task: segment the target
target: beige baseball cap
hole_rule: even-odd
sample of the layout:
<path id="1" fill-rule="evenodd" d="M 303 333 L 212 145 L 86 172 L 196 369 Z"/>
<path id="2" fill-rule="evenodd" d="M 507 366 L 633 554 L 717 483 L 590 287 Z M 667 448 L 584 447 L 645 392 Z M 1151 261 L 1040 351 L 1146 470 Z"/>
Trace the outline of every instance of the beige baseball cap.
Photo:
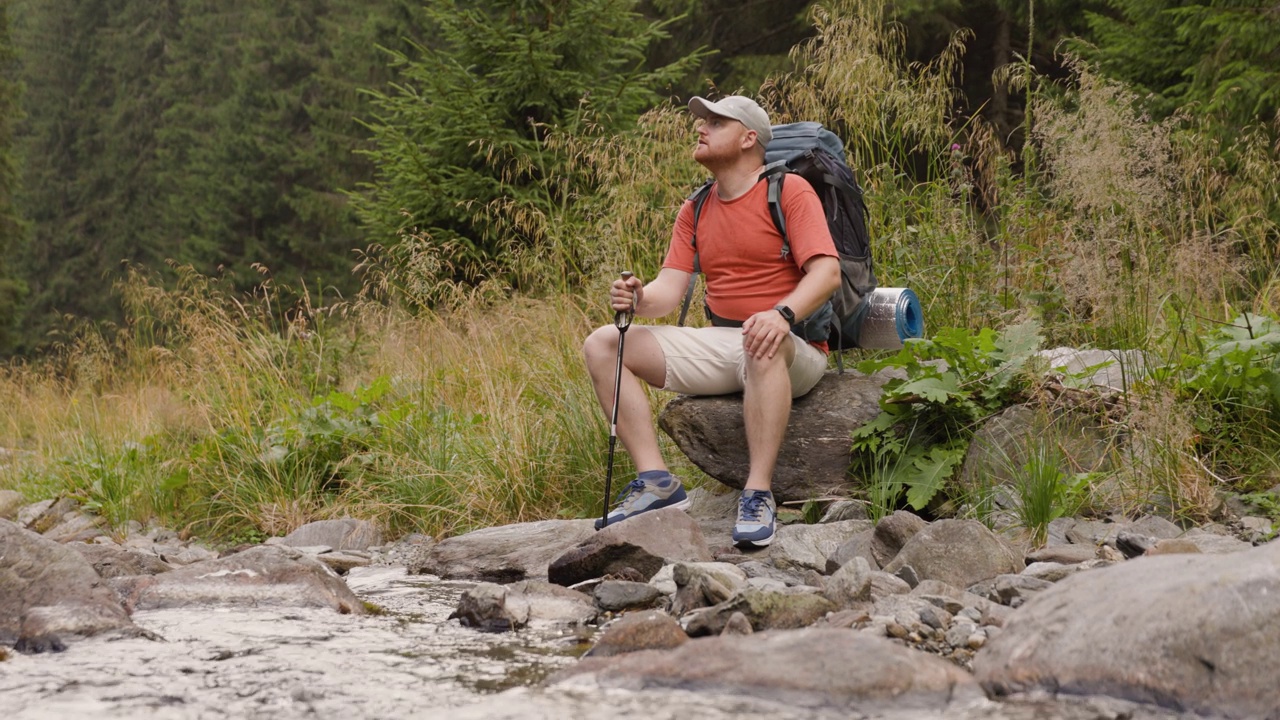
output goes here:
<path id="1" fill-rule="evenodd" d="M 744 96 L 735 95 L 726 97 L 716 102 L 712 102 L 700 97 L 693 97 L 688 104 L 689 110 L 696 116 L 704 119 L 712 115 L 730 118 L 739 121 L 747 128 L 756 132 L 758 141 L 762 147 L 766 147 L 772 138 L 771 124 L 767 113 L 753 100 Z"/>

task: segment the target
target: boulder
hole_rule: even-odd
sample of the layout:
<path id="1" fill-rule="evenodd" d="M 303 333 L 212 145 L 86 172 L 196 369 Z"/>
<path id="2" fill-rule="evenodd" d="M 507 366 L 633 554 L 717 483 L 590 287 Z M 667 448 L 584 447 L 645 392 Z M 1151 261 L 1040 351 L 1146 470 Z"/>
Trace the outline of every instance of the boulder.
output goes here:
<path id="1" fill-rule="evenodd" d="M 153 575 L 172 570 L 171 566 L 153 553 L 107 544 L 73 543 L 66 545 L 86 558 L 101 578 L 109 578 L 144 575 Z"/>
<path id="2" fill-rule="evenodd" d="M 815 592 L 797 588 L 778 591 L 760 590 L 748 586 L 729 599 L 714 606 L 694 610 L 681 618 L 681 624 L 691 637 L 720 634 L 733 614 L 741 612 L 755 630 L 804 628 L 812 625 L 828 613 L 839 609 L 835 604 Z"/>
<path id="3" fill-rule="evenodd" d="M 463 593 L 458 606 L 448 619 L 458 619 L 462 625 L 492 632 L 500 632 L 520 629 L 532 624 L 582 625 L 593 621 L 598 614 L 591 597 L 583 593 L 539 580 L 527 580 L 505 585 L 481 583 Z"/>
<path id="4" fill-rule="evenodd" d="M 974 659 L 975 678 L 993 694 L 1001 696 L 1040 690 L 1067 695 L 1101 695 L 1157 705 L 1178 711 L 1222 718 L 1280 718 L 1275 681 L 1280 675 L 1280 656 L 1274 650 L 1280 643 L 1280 542 L 1271 544 L 1228 555 L 1187 554 L 1141 557 L 1113 566 L 1073 575 L 1036 595 L 1011 614 L 1002 631 Z"/>
<path id="5" fill-rule="evenodd" d="M 294 547 L 325 546 L 338 551 L 367 551 L 370 547 L 383 544 L 383 536 L 377 526 L 369 521 L 352 518 L 343 518 L 311 522 L 298 528 L 284 537 L 281 542 Z"/>
<path id="6" fill-rule="evenodd" d="M 830 523 L 807 525 L 785 525 L 778 527 L 774 540 L 768 551 L 772 563 L 779 568 L 809 569 L 821 573 L 826 573 L 830 559 L 843 544 L 858 534 L 872 529 L 871 521 L 854 519 Z"/>
<path id="7" fill-rule="evenodd" d="M 670 650 L 644 651 L 609 657 L 589 657 L 549 679 L 553 687 L 587 675 L 602 687 L 655 692 L 675 688 L 740 697 L 766 698 L 811 709 L 828 708 L 862 716 L 874 709 L 891 707 L 896 711 L 942 711 L 982 700 L 982 692 L 966 671 L 942 659 L 845 628 L 808 628 L 799 630 L 758 632 L 748 635 L 730 634 L 693 640 Z"/>
<path id="8" fill-rule="evenodd" d="M 665 508 L 644 513 L 606 527 L 565 552 L 550 563 L 547 569 L 547 577 L 552 582 L 567 586 L 632 568 L 646 581 L 653 577 L 664 564 L 680 561 L 710 561 L 712 557 L 698 524 L 681 509 Z"/>
<path id="9" fill-rule="evenodd" d="M 675 648 L 689 641 L 688 637 L 675 619 L 664 613 L 654 610 L 628 614 L 606 625 L 596 642 L 583 657 L 607 657 L 646 650 L 662 650 Z"/>
<path id="10" fill-rule="evenodd" d="M 569 549 L 596 534 L 592 520 L 547 520 L 482 529 L 442 540 L 433 546 L 414 564 L 408 566 L 409 574 L 433 574 L 445 579 L 460 579 L 507 583 L 529 578 L 546 578 L 550 562 Z"/>
<path id="11" fill-rule="evenodd" d="M 0 521 L 0 644 L 12 645 L 21 650 L 36 651 L 63 649 L 63 639 L 69 636 L 88 636 L 115 631 L 134 635 L 142 633 L 134 624 L 113 590 L 105 584 L 88 560 L 74 550 L 26 530 L 7 520 Z"/>
<path id="12" fill-rule="evenodd" d="M 598 584 L 592 592 L 597 606 L 603 611 L 616 612 L 639 608 L 652 608 L 658 603 L 664 595 L 652 584 L 627 581 L 609 580 Z"/>
<path id="13" fill-rule="evenodd" d="M 916 533 L 928 526 L 927 521 L 912 513 L 902 510 L 898 510 L 883 518 L 876 525 L 871 539 L 870 550 L 877 567 L 884 568 Z"/>
<path id="14" fill-rule="evenodd" d="M 979 522 L 971 520 L 939 520 L 913 535 L 891 561 L 883 569 L 893 575 L 905 568 L 910 568 L 919 580 L 936 579 L 955 587 L 964 588 L 999 575 L 1020 573 L 1024 568 L 1022 555 L 1009 547 L 1001 538 Z"/>
<path id="15" fill-rule="evenodd" d="M 334 572 L 315 558 L 286 547 L 263 545 L 222 558 L 193 563 L 159 575 L 121 579 L 115 586 L 132 610 L 200 606 L 259 607 L 309 607 L 328 608 L 343 614 L 365 614 L 365 606 Z"/>
<path id="16" fill-rule="evenodd" d="M 800 501 L 831 495 L 847 495 L 856 485 L 848 475 L 852 432 L 878 416 L 884 375 L 866 376 L 851 369 L 841 374 L 829 371 L 808 394 L 795 400 L 774 475 L 772 490 L 778 502 Z M 744 488 L 749 468 L 746 447 L 741 394 L 699 397 L 681 396 L 670 402 L 659 415 L 658 424 L 688 458 L 709 476 L 735 489 Z"/>

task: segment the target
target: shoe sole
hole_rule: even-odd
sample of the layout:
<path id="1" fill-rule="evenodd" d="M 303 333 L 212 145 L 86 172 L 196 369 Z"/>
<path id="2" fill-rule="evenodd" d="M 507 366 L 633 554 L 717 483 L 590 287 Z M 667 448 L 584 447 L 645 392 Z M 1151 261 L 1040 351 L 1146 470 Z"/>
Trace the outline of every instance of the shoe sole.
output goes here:
<path id="1" fill-rule="evenodd" d="M 651 508 L 618 520 L 610 521 L 605 527 L 612 526 L 641 515 L 659 510 L 674 508 L 687 511 L 691 506 L 691 499 L 686 496 L 686 499 L 674 504 L 665 506 L 658 508 Z M 604 527 L 596 527 L 597 531 L 604 529 Z"/>
<path id="2" fill-rule="evenodd" d="M 734 545 L 739 548 L 763 548 L 769 546 L 773 541 L 776 534 L 762 540 L 748 540 L 734 541 Z"/>

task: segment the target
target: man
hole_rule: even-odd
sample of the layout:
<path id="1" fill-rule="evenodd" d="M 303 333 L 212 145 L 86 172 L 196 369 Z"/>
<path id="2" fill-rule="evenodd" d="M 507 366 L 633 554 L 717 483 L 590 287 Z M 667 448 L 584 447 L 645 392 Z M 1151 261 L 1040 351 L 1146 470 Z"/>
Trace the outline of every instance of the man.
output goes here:
<path id="1" fill-rule="evenodd" d="M 698 219 L 696 249 L 705 278 L 707 306 L 718 327 L 630 326 L 618 393 L 617 434 L 639 471 L 607 518 L 610 524 L 651 509 L 688 506 L 687 494 L 663 460 L 641 380 L 655 387 L 690 395 L 712 395 L 742 392 L 750 467 L 733 533 L 733 542 L 742 547 L 764 547 L 774 536 L 776 507 L 771 491 L 772 475 L 788 421 L 792 399 L 808 392 L 826 371 L 826 346 L 805 341 L 791 329 L 822 306 L 839 285 L 839 260 L 818 198 L 810 185 L 794 174 L 783 184 L 782 205 L 790 242 L 790 254 L 782 253 L 783 241 L 769 213 L 766 182 L 761 180 L 766 147 L 772 136 L 769 115 L 752 99 L 732 95 L 714 103 L 695 96 L 688 109 L 700 119 L 694 158 L 712 173 L 715 183 Z M 611 308 L 649 318 L 665 317 L 677 307 L 694 270 L 693 203 L 687 201 L 679 211 L 664 264 L 655 280 L 645 284 L 637 276 L 612 282 Z M 584 344 L 584 357 L 600 404 L 608 415 L 612 412 L 619 329 L 612 324 L 593 331 Z"/>

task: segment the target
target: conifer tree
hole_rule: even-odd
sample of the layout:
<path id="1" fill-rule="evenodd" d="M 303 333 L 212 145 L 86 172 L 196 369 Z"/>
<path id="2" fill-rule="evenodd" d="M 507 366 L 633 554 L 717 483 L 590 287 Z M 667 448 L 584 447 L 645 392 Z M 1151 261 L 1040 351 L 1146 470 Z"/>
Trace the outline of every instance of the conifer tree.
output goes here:
<path id="1" fill-rule="evenodd" d="M 16 124 L 20 117 L 20 101 L 21 87 L 15 79 L 16 71 L 9 34 L 8 13 L 8 2 L 0 0 L 0 357 L 12 352 L 14 340 L 12 336 L 19 307 L 25 288 L 18 275 L 13 259 L 25 242 L 25 228 L 14 202 L 14 196 L 17 189 L 17 170 L 13 147 Z"/>
<path id="2" fill-rule="evenodd" d="M 491 203 L 502 200 L 542 213 L 553 213 L 571 190 L 544 181 L 564 175 L 564 163 L 544 143 L 550 130 L 589 136 L 624 129 L 659 99 L 658 93 L 696 61 L 696 55 L 652 71 L 645 68 L 645 53 L 652 42 L 665 36 L 663 24 L 649 22 L 636 13 L 634 0 L 430 0 L 425 7 L 429 39 L 410 51 L 390 53 L 399 78 L 389 93 L 373 93 L 375 109 L 370 124 L 377 146 L 368 154 L 377 167 L 375 179 L 356 200 L 357 211 L 372 241 L 394 244 L 402 232 L 416 230 L 436 244 L 456 247 L 450 259 L 457 279 L 472 279 L 489 271 L 494 260 L 523 239 L 487 211 Z"/>

